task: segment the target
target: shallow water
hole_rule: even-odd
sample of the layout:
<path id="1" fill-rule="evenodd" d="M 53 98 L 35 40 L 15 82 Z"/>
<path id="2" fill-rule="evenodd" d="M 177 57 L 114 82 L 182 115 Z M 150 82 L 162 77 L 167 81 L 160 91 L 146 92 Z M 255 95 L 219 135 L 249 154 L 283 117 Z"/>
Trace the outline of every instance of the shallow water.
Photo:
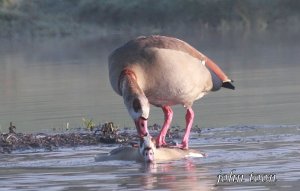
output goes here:
<path id="1" fill-rule="evenodd" d="M 101 153 L 106 153 L 119 145 L 100 145 L 96 147 L 82 147 L 70 149 L 61 149 L 56 152 L 27 152 L 1 155 L 0 170 L 0 190 L 47 190 L 52 191 L 57 190 L 142 190 L 146 189 L 157 190 L 298 190 L 300 178 L 300 126 L 233 126 L 221 128 L 203 129 L 201 135 L 194 133 L 191 137 L 191 147 L 206 153 L 207 158 L 192 158 L 150 165 L 128 161 L 117 161 L 95 162 L 94 155 Z M 218 182 L 219 176 L 229 173 L 244 175 L 244 182 L 239 183 Z M 268 182 L 250 182 L 250 173 L 271 175 L 275 178 Z"/>
<path id="2" fill-rule="evenodd" d="M 114 161 L 102 163 L 96 163 L 93 158 L 95 154 L 107 152 L 118 145 L 100 145 L 96 147 L 83 147 L 71 149 L 61 149 L 55 152 L 33 151 L 0 156 L 0 190 L 88 190 L 140 190 L 144 189 L 169 190 L 298 190 L 300 175 L 300 158 L 299 154 L 300 138 L 300 119 L 299 115 L 300 107 L 300 74 L 299 56 L 300 44 L 296 41 L 288 41 L 278 38 L 271 40 L 244 41 L 233 39 L 200 39 L 190 38 L 185 39 L 218 63 L 235 82 L 236 91 L 224 90 L 208 95 L 193 105 L 196 115 L 194 124 L 204 128 L 200 137 L 193 133 L 190 145 L 208 154 L 208 158 L 175 161 L 148 166 L 139 163 Z M 66 128 L 67 122 L 72 127 L 82 126 L 82 117 L 91 118 L 97 123 L 112 121 L 121 126 L 132 126 L 133 124 L 126 111 L 122 99 L 113 92 L 108 81 L 107 66 L 107 56 L 115 48 L 129 39 L 115 36 L 111 39 L 38 39 L 30 41 L 18 41 L 0 40 L 0 132 L 6 132 L 10 121 L 14 122 L 19 132 L 58 131 Z M 276 175 L 276 183 L 250 183 L 248 175 L 251 173 Z M 219 176 L 231 173 L 244 175 L 244 183 L 222 183 L 216 186 Z M 173 125 L 184 126 L 184 109 L 177 105 L 174 109 Z M 162 123 L 163 115 L 160 109 L 152 107 L 149 124 Z"/>

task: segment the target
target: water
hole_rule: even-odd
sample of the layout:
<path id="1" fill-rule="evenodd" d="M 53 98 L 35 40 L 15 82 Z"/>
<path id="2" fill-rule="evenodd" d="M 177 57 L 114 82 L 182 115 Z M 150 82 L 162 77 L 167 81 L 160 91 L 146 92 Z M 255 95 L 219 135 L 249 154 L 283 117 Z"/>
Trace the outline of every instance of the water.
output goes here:
<path id="1" fill-rule="evenodd" d="M 132 126 L 133 124 L 124 106 L 122 98 L 114 93 L 108 80 L 107 57 L 112 50 L 130 38 L 100 39 L 44 39 L 20 42 L 4 40 L 0 40 L 0 124 L 2 131 L 6 131 L 11 120 L 20 132 L 48 130 L 65 128 L 67 123 L 72 127 L 82 126 L 82 117 L 92 119 L 97 123 L 103 123 L 107 121 L 113 121 L 121 126 Z M 196 113 L 195 124 L 204 127 L 215 127 L 235 125 L 270 124 L 300 124 L 300 119 L 298 113 L 300 109 L 300 89 L 298 83 L 300 79 L 300 67 L 297 55 L 300 51 L 300 43 L 280 40 L 263 43 L 259 41 L 249 42 L 229 40 L 220 43 L 219 39 L 204 40 L 200 39 L 193 45 L 215 60 L 235 82 L 236 91 L 224 90 L 211 93 L 201 100 L 194 103 L 194 109 Z M 184 118 L 185 112 L 183 106 L 175 106 L 173 125 L 184 126 Z M 152 107 L 149 124 L 157 123 L 161 124 L 163 120 L 163 114 L 161 109 Z M 185 39 L 190 42 L 195 42 L 195 39 Z"/>
<path id="2" fill-rule="evenodd" d="M 61 149 L 55 152 L 31 151 L 0 156 L 0 190 L 88 190 L 139 190 L 143 189 L 166 190 L 298 190 L 299 186 L 300 172 L 299 142 L 300 138 L 299 118 L 300 104 L 299 94 L 300 68 L 298 56 L 300 51 L 300 42 L 279 38 L 268 40 L 247 41 L 231 39 L 200 39 L 196 41 L 194 36 L 185 39 L 217 62 L 235 82 L 236 91 L 224 90 L 210 94 L 194 104 L 195 124 L 203 128 L 202 136 L 193 135 L 190 146 L 209 154 L 207 158 L 176 161 L 149 166 L 133 162 L 123 162 L 113 161 L 106 163 L 94 163 L 94 154 L 107 152 L 118 145 L 100 145 L 96 147 L 83 147 L 68 149 Z M 0 39 L 0 132 L 6 132 L 11 120 L 20 132 L 34 132 L 58 130 L 65 128 L 67 123 L 72 127 L 82 126 L 82 117 L 92 119 L 97 123 L 112 121 L 121 126 L 132 126 L 133 124 L 124 106 L 121 98 L 114 93 L 109 84 L 107 70 L 107 56 L 116 47 L 129 39 L 124 37 L 115 37 L 111 39 L 40 39 L 18 42 Z M 245 174 L 246 181 L 250 172 L 276 174 L 277 182 L 269 184 L 265 183 L 249 183 L 222 185 L 215 186 L 219 174 L 228 174 L 232 171 L 238 174 Z M 180 106 L 175 106 L 173 125 L 184 126 L 184 109 Z M 163 115 L 160 109 L 152 107 L 149 124 L 162 123 Z"/>
<path id="3" fill-rule="evenodd" d="M 107 153 L 118 145 L 102 145 L 91 147 L 82 147 L 70 149 L 61 149 L 56 152 L 27 152 L 2 155 L 0 165 L 0 178 L 1 190 L 50 190 L 141 190 L 147 189 L 156 190 L 297 190 L 299 186 L 300 174 L 300 153 L 299 149 L 300 141 L 300 126 L 233 126 L 208 129 L 203 129 L 202 135 L 192 134 L 191 141 L 191 147 L 206 153 L 207 158 L 194 158 L 149 165 L 128 161 L 124 162 L 118 161 L 94 162 L 94 155 L 101 153 Z M 232 172 L 244 175 L 244 183 L 217 183 L 219 175 L 229 174 Z M 250 173 L 274 175 L 277 182 L 250 182 Z"/>

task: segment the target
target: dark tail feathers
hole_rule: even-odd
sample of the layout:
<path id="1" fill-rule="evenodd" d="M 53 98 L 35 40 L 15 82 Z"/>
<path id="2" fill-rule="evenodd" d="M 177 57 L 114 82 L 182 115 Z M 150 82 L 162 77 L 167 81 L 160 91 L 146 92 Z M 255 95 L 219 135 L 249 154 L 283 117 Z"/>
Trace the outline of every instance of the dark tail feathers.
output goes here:
<path id="1" fill-rule="evenodd" d="M 231 89 L 234 90 L 235 88 L 232 83 L 234 81 L 230 80 L 232 81 L 227 81 L 222 83 L 222 87 L 225 88 Z"/>

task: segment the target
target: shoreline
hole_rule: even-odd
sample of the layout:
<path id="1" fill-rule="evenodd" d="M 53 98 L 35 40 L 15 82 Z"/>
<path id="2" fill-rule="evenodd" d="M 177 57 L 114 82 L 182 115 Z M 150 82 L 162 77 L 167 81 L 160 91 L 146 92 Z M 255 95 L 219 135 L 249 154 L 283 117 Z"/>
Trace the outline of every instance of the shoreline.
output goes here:
<path id="1" fill-rule="evenodd" d="M 0 154 L 10 154 L 16 151 L 45 150 L 45 152 L 57 150 L 61 148 L 71 148 L 83 146 L 88 146 L 104 144 L 113 144 L 130 145 L 137 144 L 139 140 L 135 128 L 118 128 L 113 122 L 109 122 L 100 126 L 90 127 L 85 127 L 74 129 L 67 129 L 63 132 L 55 133 L 55 131 L 52 133 L 19 133 L 15 132 L 16 127 L 12 128 L 9 128 L 10 133 L 0 133 Z M 184 128 L 171 127 L 167 134 L 167 142 L 172 143 L 172 139 L 179 137 L 179 133 L 184 132 Z M 159 133 L 160 127 L 155 125 L 149 127 L 149 130 L 153 137 Z M 201 130 L 196 127 L 191 131 L 201 133 Z"/>

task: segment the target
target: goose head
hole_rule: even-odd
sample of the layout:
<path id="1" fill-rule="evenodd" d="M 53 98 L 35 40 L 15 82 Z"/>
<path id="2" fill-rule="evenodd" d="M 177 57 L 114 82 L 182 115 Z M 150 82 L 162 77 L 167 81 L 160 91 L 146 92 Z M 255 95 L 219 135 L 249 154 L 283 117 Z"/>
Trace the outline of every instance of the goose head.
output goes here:
<path id="1" fill-rule="evenodd" d="M 129 114 L 135 123 L 136 128 L 139 136 L 142 137 L 147 135 L 148 134 L 147 121 L 149 116 L 150 110 L 150 105 L 148 100 L 144 93 L 141 91 L 131 91 L 127 92 L 124 92 L 123 96 L 124 100 L 124 103 L 127 109 Z"/>
<path id="2" fill-rule="evenodd" d="M 143 157 L 144 161 L 148 163 L 148 162 L 153 163 L 155 160 L 155 155 L 156 149 L 155 140 L 151 137 L 149 133 L 148 134 L 140 139 L 140 144 L 139 151 L 141 156 Z"/>

